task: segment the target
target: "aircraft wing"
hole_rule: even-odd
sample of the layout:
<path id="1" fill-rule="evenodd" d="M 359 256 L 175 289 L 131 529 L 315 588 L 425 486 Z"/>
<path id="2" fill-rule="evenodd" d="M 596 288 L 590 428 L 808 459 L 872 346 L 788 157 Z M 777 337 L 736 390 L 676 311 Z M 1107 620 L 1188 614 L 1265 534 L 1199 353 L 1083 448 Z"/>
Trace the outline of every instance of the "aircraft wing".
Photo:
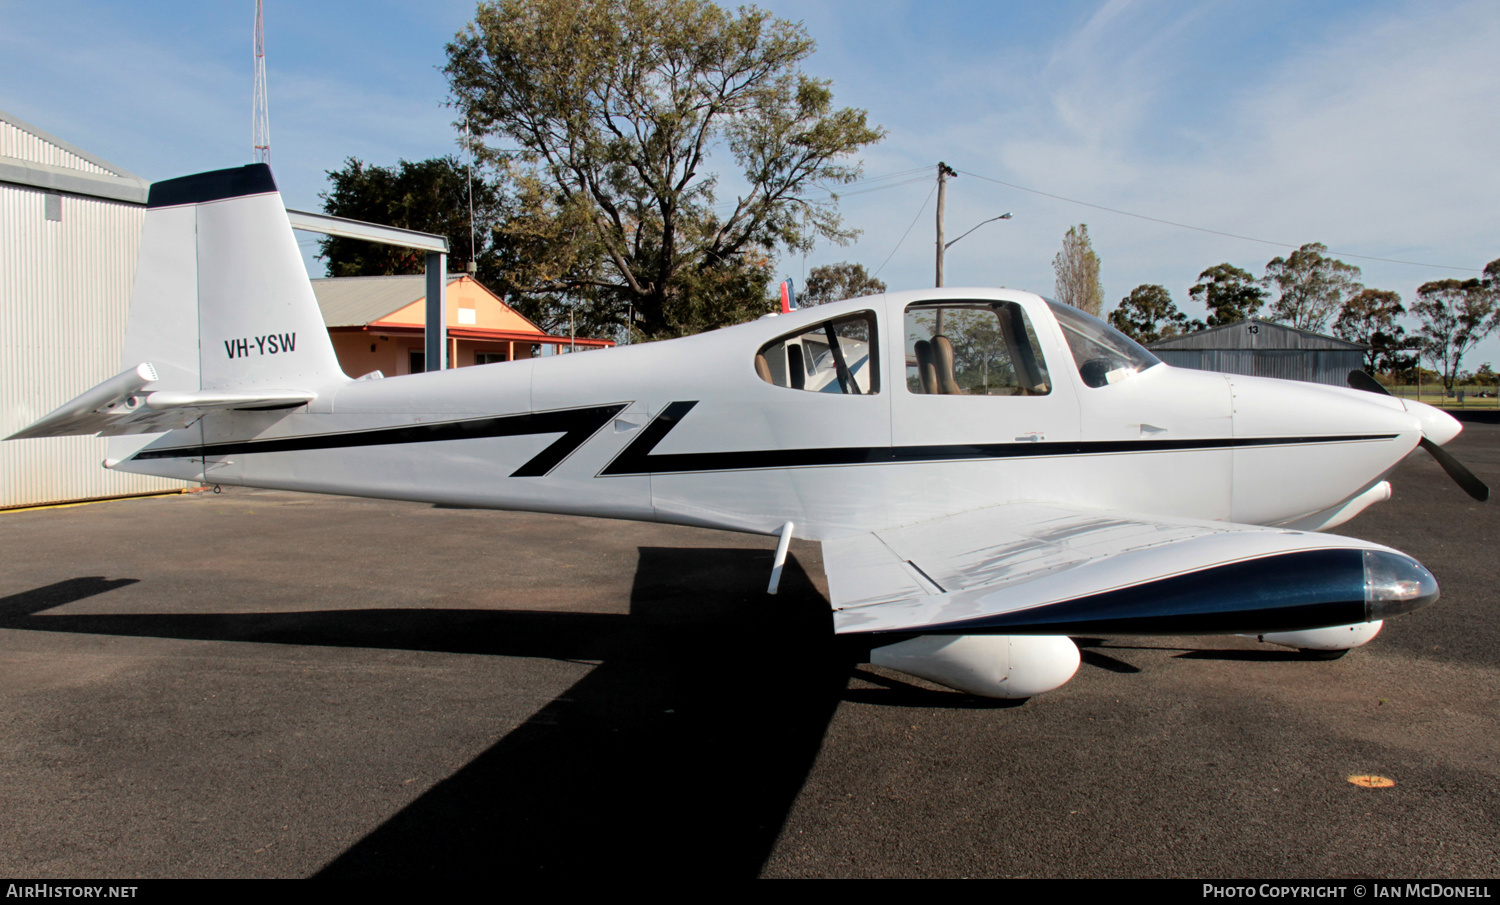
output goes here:
<path id="1" fill-rule="evenodd" d="M 1424 606 L 1437 598 L 1437 583 L 1419 563 L 1387 547 L 1351 538 L 1222 522 L 1160 517 L 1048 505 L 1012 504 L 981 509 L 934 520 L 823 542 L 825 566 L 839 634 L 1185 634 L 1273 632 L 1374 621 Z"/>

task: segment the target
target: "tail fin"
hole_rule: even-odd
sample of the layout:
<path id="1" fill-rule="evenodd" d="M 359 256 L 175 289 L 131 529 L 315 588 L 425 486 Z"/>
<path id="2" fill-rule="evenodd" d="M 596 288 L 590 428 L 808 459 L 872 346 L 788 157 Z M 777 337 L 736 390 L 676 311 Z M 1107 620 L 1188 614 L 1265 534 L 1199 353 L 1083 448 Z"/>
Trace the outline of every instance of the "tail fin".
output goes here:
<path id="1" fill-rule="evenodd" d="M 267 165 L 258 164 L 155 183 L 151 187 L 123 352 L 123 370 L 6 440 L 97 433 L 109 437 L 107 466 L 125 461 L 164 432 L 189 427 L 210 413 L 240 409 L 287 410 L 304 405 L 348 380 L 340 368 L 299 253 L 283 203 Z"/>
<path id="2" fill-rule="evenodd" d="M 160 377 L 152 389 L 189 392 L 203 390 L 308 389 L 347 379 L 339 366 L 270 169 L 265 163 L 153 183 L 151 187 L 122 360 L 123 369 L 150 362 Z"/>

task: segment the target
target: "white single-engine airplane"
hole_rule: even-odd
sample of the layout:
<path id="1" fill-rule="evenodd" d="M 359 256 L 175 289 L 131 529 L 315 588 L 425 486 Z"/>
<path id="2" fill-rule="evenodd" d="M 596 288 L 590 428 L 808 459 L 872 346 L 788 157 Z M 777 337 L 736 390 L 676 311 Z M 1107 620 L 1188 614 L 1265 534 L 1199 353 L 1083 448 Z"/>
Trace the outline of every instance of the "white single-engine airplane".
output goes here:
<path id="1" fill-rule="evenodd" d="M 772 591 L 792 535 L 822 542 L 837 633 L 866 635 L 873 662 L 977 695 L 1022 699 L 1063 685 L 1080 663 L 1071 635 L 1240 633 L 1303 650 L 1341 652 L 1371 640 L 1385 619 L 1437 600 L 1437 581 L 1418 561 L 1376 543 L 1322 534 L 1391 494 L 1386 475 L 1421 444 L 1475 497 L 1488 495 L 1476 478 L 1439 448 L 1462 428 L 1439 409 L 1385 395 L 1365 376 L 1364 391 L 1172 368 L 1102 321 L 1024 291 L 943 288 L 848 300 L 681 339 L 593 352 L 383 379 L 346 377 L 337 361 L 269 168 L 261 164 L 156 183 L 151 189 L 120 373 L 8 439 L 94 433 L 110 436 L 107 468 L 213 483 L 665 522 L 779 536 Z"/>

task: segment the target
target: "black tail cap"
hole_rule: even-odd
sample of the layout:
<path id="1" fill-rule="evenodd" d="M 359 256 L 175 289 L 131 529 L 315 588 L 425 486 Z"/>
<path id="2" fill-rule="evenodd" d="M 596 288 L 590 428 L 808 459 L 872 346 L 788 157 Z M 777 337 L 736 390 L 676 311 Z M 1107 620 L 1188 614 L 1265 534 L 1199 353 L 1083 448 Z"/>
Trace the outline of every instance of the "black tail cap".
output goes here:
<path id="1" fill-rule="evenodd" d="M 153 183 L 150 188 L 147 207 L 154 208 L 193 204 L 278 191 L 269 166 L 263 162 L 240 167 L 204 173 Z"/>

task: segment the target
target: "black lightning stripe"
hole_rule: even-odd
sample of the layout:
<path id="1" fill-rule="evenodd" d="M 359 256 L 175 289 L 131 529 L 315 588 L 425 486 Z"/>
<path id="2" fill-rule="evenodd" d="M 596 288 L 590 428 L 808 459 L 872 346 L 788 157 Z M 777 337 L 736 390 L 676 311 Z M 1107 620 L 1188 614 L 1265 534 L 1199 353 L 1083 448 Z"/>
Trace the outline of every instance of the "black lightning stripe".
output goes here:
<path id="1" fill-rule="evenodd" d="M 965 460 L 1069 456 L 1117 453 L 1187 451 L 1389 440 L 1395 439 L 1399 434 L 1377 434 L 1287 437 L 1041 442 L 870 447 L 844 447 L 689 453 L 652 454 L 654 449 L 696 405 L 697 401 L 671 402 L 599 475 L 610 476 L 849 465 L 889 464 Z"/>
<path id="2" fill-rule="evenodd" d="M 421 424 L 330 434 L 309 435 L 146 450 L 136 455 L 136 459 L 186 458 L 212 458 L 233 455 L 334 449 L 557 433 L 562 436 L 510 475 L 516 478 L 545 476 L 629 404 L 621 403 L 586 408 Z"/>
<path id="3" fill-rule="evenodd" d="M 668 404 L 598 476 L 612 476 L 788 468 L 1068 456 L 1120 453 L 1187 451 L 1392 440 L 1399 434 L 1375 434 L 1281 437 L 1042 442 L 866 447 L 844 447 L 657 454 L 652 451 L 699 402 L 679 401 Z M 555 433 L 564 435 L 511 474 L 513 478 L 546 476 L 629 404 L 621 403 L 594 407 L 401 426 L 358 431 L 143 450 L 135 459 L 206 458 L 248 454 L 318 450 Z"/>

